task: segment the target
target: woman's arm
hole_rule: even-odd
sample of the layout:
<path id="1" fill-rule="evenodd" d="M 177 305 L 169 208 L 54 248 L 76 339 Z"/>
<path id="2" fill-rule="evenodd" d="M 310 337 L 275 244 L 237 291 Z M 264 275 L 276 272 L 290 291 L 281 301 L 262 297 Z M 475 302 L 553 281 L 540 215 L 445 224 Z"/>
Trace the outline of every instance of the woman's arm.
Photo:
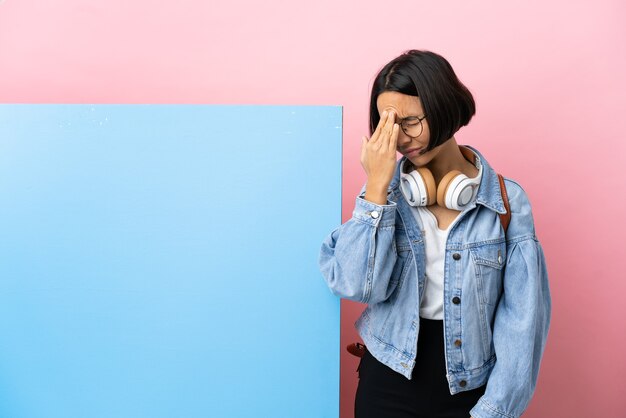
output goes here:
<path id="1" fill-rule="evenodd" d="M 517 183 L 508 180 L 507 189 L 510 199 L 512 216 L 507 235 L 507 258 L 503 281 L 503 293 L 496 309 L 493 328 L 493 340 L 496 356 L 496 361 L 487 383 L 485 393 L 470 412 L 473 418 L 518 418 L 526 409 L 534 393 L 541 361 L 547 338 L 551 315 L 551 300 L 546 262 L 543 250 L 535 234 L 530 204 L 525 193 Z"/>
<path id="2" fill-rule="evenodd" d="M 323 242 L 319 256 L 319 266 L 327 285 L 335 295 L 362 303 L 376 303 L 386 300 L 394 290 L 395 284 L 390 285 L 390 280 L 397 257 L 395 242 L 395 225 L 396 203 L 388 200 L 386 205 L 380 205 L 363 199 L 365 186 L 356 200 L 352 218 L 332 231 Z"/>

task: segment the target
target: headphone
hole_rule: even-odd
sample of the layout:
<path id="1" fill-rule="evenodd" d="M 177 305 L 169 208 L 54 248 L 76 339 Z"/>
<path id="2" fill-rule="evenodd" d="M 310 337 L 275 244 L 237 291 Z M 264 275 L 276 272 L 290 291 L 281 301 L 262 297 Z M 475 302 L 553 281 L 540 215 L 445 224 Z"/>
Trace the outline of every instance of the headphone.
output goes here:
<path id="1" fill-rule="evenodd" d="M 419 167 L 405 174 L 405 165 L 408 159 L 404 160 L 400 168 L 401 176 L 401 182 L 400 186 L 402 193 L 407 201 L 412 206 L 426 206 L 434 204 L 435 200 L 441 206 L 455 210 L 463 210 L 476 198 L 482 174 L 482 164 L 479 158 L 470 150 L 460 145 L 459 148 L 466 159 L 471 162 L 472 157 L 479 172 L 476 177 L 470 178 L 458 170 L 453 170 L 447 173 L 436 187 L 434 178 L 430 170 L 424 167 Z"/>

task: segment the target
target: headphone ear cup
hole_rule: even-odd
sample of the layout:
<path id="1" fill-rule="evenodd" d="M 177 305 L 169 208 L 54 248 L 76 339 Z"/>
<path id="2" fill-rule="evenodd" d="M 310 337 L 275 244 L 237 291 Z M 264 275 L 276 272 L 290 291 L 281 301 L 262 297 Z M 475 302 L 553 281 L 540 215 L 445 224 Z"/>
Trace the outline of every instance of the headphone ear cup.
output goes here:
<path id="1" fill-rule="evenodd" d="M 420 174 L 423 180 L 426 191 L 427 199 L 427 206 L 434 204 L 436 200 L 437 189 L 434 177 L 430 170 L 424 167 L 420 167 L 416 169 Z"/>
<path id="2" fill-rule="evenodd" d="M 407 174 L 403 173 L 401 175 L 401 190 L 405 198 L 411 206 L 425 206 L 433 204 L 436 200 L 436 187 L 434 177 L 429 169 L 422 167 L 414 170 Z"/>
<path id="3" fill-rule="evenodd" d="M 437 200 L 438 204 L 452 210 L 462 210 L 474 199 L 478 186 L 478 185 L 475 181 L 459 171 L 454 170 L 445 175 L 439 185 L 437 196 Z"/>
<path id="4" fill-rule="evenodd" d="M 450 186 L 458 175 L 466 177 L 461 171 L 457 170 L 452 170 L 445 175 L 440 182 L 437 188 L 437 202 L 439 206 L 445 207 L 449 209 L 456 209 L 453 204 L 447 204 L 447 202 L 453 202 L 453 190 Z"/>

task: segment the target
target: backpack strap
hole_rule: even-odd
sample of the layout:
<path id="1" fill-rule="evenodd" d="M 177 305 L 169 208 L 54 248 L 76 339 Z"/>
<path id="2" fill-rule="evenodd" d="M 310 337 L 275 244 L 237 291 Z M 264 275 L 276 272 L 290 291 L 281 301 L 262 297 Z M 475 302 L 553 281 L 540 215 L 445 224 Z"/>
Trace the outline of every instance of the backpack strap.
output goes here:
<path id="1" fill-rule="evenodd" d="M 502 197 L 506 210 L 506 214 L 499 214 L 500 220 L 506 236 L 507 229 L 510 222 L 511 217 L 511 213 L 509 201 L 503 176 L 498 173 L 498 176 L 500 184 L 500 188 Z"/>

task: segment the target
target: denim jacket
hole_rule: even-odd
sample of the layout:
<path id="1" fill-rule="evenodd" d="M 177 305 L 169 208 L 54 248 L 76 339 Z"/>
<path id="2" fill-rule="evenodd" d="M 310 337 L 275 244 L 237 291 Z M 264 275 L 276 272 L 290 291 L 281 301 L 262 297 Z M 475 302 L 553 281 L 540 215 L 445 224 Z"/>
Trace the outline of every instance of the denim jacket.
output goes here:
<path id="1" fill-rule="evenodd" d="M 506 211 L 501 195 L 497 174 L 477 150 L 469 145 L 461 145 L 473 151 L 483 164 L 483 172 L 476 198 L 459 216 L 450 229 L 445 248 L 444 271 L 444 341 L 447 378 L 451 395 L 487 384 L 485 392 L 470 412 L 474 418 L 517 418 L 525 411 L 534 393 L 551 317 L 551 301 L 546 264 L 542 247 L 536 236 L 530 202 L 523 188 L 512 179 L 504 177 L 511 210 L 511 220 L 505 237 L 498 214 Z M 386 205 L 379 205 L 364 199 L 365 185 L 357 197 L 351 219 L 334 229 L 323 242 L 319 256 L 319 266 L 326 283 L 334 295 L 368 305 L 354 325 L 373 357 L 410 380 L 415 362 L 419 329 L 419 306 L 424 293 L 425 269 L 424 226 L 414 216 L 399 187 L 403 157 L 397 162 L 394 176 L 389 186 Z"/>

